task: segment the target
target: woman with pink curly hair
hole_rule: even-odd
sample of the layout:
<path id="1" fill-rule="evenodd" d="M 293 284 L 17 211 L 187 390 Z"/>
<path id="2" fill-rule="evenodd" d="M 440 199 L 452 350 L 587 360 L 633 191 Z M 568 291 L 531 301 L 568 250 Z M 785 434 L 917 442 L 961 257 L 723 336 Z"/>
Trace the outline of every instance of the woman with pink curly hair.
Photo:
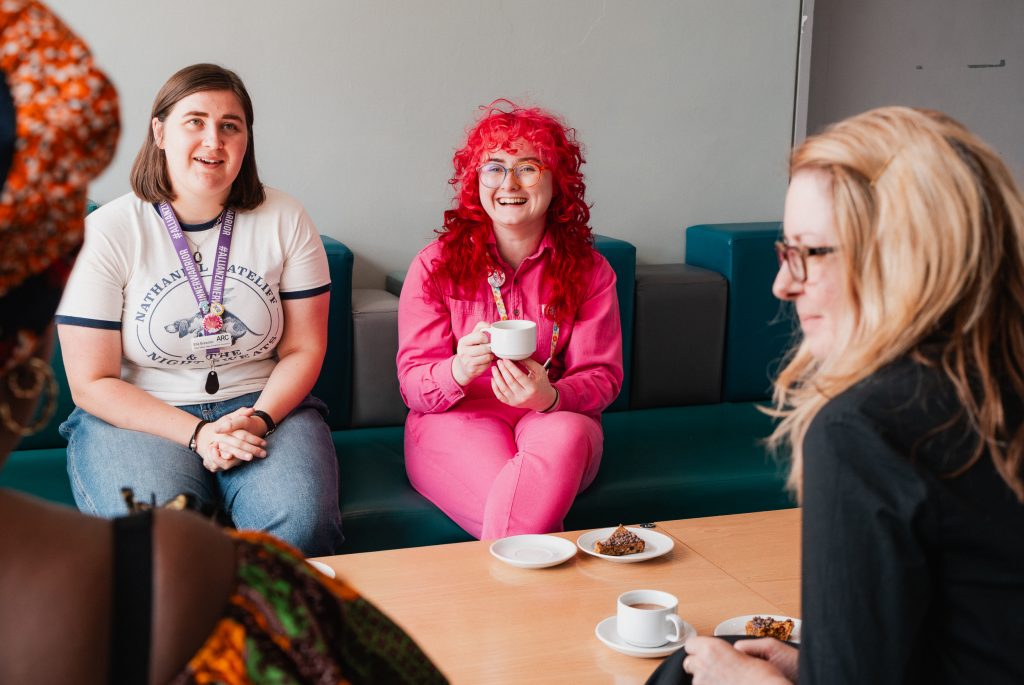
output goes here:
<path id="1" fill-rule="evenodd" d="M 620 326 L 614 271 L 594 249 L 581 167 L 585 160 L 574 130 L 544 110 L 496 100 L 470 130 L 464 145 L 454 155 L 454 208 L 445 212 L 443 230 L 413 260 L 400 298 L 398 371 L 402 396 L 411 410 L 406 424 L 405 447 L 407 471 L 413 486 L 474 537 L 485 539 L 558 530 L 576 495 L 591 483 L 599 467 L 603 440 L 599 414 L 618 394 L 623 377 Z M 519 362 L 494 357 L 486 330 L 494 321 L 521 318 L 537 322 L 536 352 Z"/>

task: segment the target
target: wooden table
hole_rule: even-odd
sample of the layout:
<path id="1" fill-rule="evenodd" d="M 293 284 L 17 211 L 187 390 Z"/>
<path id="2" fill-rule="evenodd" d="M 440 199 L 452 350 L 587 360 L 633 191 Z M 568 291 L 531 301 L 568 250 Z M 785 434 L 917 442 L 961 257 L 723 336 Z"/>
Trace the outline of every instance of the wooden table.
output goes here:
<path id="1" fill-rule="evenodd" d="M 758 612 L 799 616 L 799 509 L 658 523 L 656 530 L 674 537 L 676 545 L 667 555 L 641 563 L 614 563 L 581 553 L 562 565 L 533 571 L 509 566 L 489 555 L 489 542 L 473 542 L 321 558 L 402 626 L 454 683 L 574 682 L 627 684 L 643 683 L 660 661 L 620 655 L 600 642 L 593 631 L 600 621 L 614 614 L 617 595 L 632 589 L 659 589 L 679 597 L 679 614 L 703 635 L 710 635 L 719 622 L 733 616 Z M 557 534 L 575 542 L 580 532 Z"/>

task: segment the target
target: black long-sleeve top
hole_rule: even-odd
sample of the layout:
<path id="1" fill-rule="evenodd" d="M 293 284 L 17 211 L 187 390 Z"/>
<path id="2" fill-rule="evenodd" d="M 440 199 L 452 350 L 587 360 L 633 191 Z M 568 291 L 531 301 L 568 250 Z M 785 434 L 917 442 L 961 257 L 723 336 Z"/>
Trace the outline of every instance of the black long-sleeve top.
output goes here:
<path id="1" fill-rule="evenodd" d="M 958 478 L 945 476 L 968 461 L 979 438 L 965 419 L 953 388 L 940 371 L 905 359 L 887 367 L 829 402 L 814 419 L 804 440 L 802 634 L 799 669 L 799 685 L 918 683 L 1024 684 L 1024 508 L 997 473 L 988 453 Z M 1004 383 L 1003 390 L 1008 426 L 1018 427 L 1024 417 L 1021 399 Z"/>

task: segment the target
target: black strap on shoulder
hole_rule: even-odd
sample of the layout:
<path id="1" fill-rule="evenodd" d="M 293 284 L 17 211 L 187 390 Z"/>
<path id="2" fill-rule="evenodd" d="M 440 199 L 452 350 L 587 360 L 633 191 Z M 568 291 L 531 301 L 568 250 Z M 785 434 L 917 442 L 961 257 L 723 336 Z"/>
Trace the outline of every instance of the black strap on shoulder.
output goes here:
<path id="1" fill-rule="evenodd" d="M 148 510 L 130 516 L 114 519 L 114 551 L 111 636 L 109 656 L 109 683 L 121 685 L 148 684 L 151 631 L 153 564 L 152 547 L 152 511 Z"/>

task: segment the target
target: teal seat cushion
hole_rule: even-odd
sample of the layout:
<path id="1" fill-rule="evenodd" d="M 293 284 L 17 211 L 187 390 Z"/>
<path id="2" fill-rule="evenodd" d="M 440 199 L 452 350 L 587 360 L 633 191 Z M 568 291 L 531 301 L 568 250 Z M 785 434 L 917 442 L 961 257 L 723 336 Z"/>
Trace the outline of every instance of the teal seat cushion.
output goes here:
<path id="1" fill-rule="evenodd" d="M 666 520 L 776 509 L 794 506 L 792 499 L 784 488 L 786 468 L 767 453 L 759 440 L 771 432 L 771 418 L 758 411 L 753 403 L 723 403 L 719 404 L 659 408 L 604 414 L 605 444 L 601 468 L 593 484 L 577 498 L 566 519 L 566 528 L 592 528 L 631 522 Z"/>
<path id="2" fill-rule="evenodd" d="M 436 507 L 412 488 L 406 476 L 403 453 L 404 427 L 392 427 L 355 429 L 334 432 L 333 436 L 340 467 L 340 501 L 346 541 L 341 552 L 349 553 L 473 540 L 470 536 Z"/>
<path id="3" fill-rule="evenodd" d="M 605 445 L 601 467 L 594 483 L 577 498 L 564 523 L 567 529 L 595 528 L 630 522 L 656 521 L 793 507 L 793 501 L 784 488 L 785 468 L 768 456 L 759 440 L 771 431 L 771 420 L 750 403 L 722 404 L 615 412 L 604 415 Z M 473 539 L 412 488 L 406 476 L 403 453 L 403 428 L 397 427 L 355 429 L 333 433 L 339 458 L 345 553 L 464 541 Z"/>
<path id="4" fill-rule="evenodd" d="M 0 486 L 17 490 L 54 502 L 75 506 L 74 500 L 66 468 L 66 450 L 62 447 L 15 452 L 10 455 L 0 473 Z"/>
<path id="5" fill-rule="evenodd" d="M 353 253 L 343 243 L 326 236 L 321 236 L 327 255 L 330 270 L 331 286 L 327 350 L 318 380 L 312 393 L 325 402 L 329 409 L 328 424 L 333 431 L 349 426 L 351 417 L 352 375 L 352 319 L 351 312 Z"/>
<path id="6" fill-rule="evenodd" d="M 723 387 L 723 401 L 745 401 L 766 399 L 770 394 L 771 384 L 786 350 L 794 339 L 795 323 L 791 306 L 781 304 L 773 295 L 771 289 L 779 265 L 772 245 L 781 235 L 781 222 L 693 225 L 686 230 L 686 263 L 719 272 L 728 280 L 728 295 Z"/>

